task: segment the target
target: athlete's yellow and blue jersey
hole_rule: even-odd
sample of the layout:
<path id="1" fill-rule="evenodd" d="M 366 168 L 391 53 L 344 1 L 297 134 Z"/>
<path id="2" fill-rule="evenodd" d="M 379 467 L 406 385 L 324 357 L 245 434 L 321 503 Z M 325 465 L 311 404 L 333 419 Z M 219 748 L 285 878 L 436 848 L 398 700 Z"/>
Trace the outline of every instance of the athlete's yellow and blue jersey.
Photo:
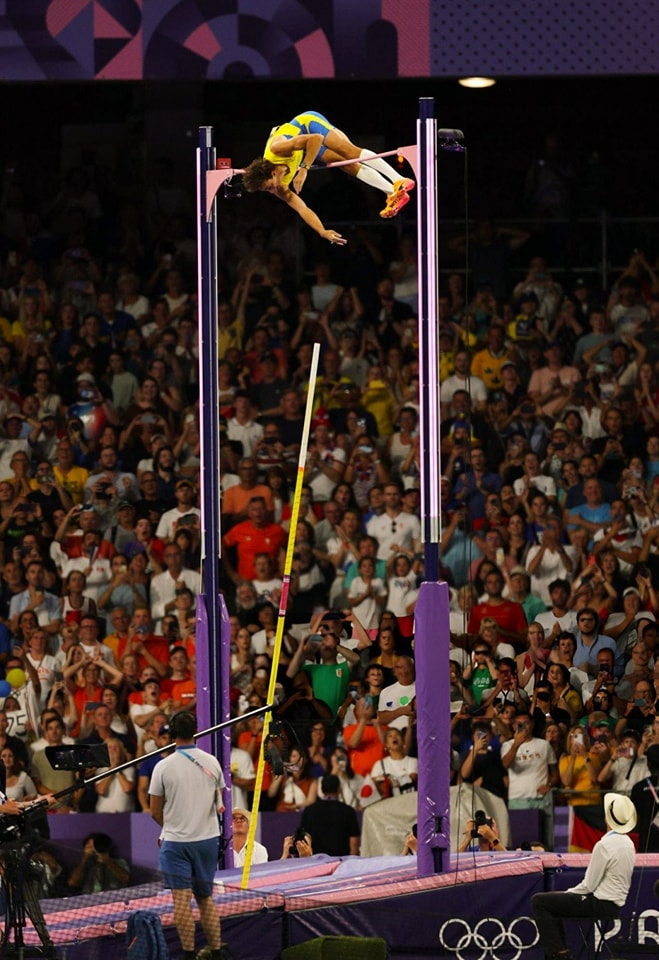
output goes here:
<path id="1" fill-rule="evenodd" d="M 274 139 L 282 137 L 289 139 L 302 134 L 321 134 L 324 138 L 329 131 L 333 129 L 333 125 L 322 115 L 313 111 L 309 111 L 297 115 L 292 120 L 273 129 L 266 143 L 263 156 L 273 164 L 288 166 L 289 170 L 281 182 L 288 186 L 293 179 L 303 160 L 304 150 L 295 150 L 291 157 L 283 158 L 273 153 L 270 149 L 270 145 Z M 325 150 L 324 144 L 318 152 L 316 160 L 320 160 Z"/>

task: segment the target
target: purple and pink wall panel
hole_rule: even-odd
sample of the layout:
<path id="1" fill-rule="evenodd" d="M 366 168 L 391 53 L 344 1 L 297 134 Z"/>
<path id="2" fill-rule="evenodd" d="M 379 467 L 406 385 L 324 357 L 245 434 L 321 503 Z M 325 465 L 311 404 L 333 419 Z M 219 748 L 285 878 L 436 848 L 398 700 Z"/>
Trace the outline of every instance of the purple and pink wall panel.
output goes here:
<path id="1" fill-rule="evenodd" d="M 247 77 L 280 79 L 335 78 L 455 77 L 470 74 L 505 76 L 648 74 L 658 73 L 659 8 L 650 0 L 620 6 L 619 0 L 536 0 L 532 7 L 521 0 L 311 0 L 0 0 L 0 77 L 4 80 L 70 80 L 211 79 Z"/>

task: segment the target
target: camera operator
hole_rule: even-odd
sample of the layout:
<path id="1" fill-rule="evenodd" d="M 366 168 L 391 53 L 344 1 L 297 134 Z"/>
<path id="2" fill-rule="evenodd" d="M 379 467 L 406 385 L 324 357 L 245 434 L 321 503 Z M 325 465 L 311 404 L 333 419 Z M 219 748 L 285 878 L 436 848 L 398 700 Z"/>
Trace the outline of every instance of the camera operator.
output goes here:
<path id="1" fill-rule="evenodd" d="M 483 810 L 476 810 L 473 819 L 466 820 L 465 834 L 457 852 L 476 851 L 497 851 L 506 849 L 499 837 L 495 818 L 488 818 Z M 477 840 L 477 845 L 473 842 Z"/>
<path id="2" fill-rule="evenodd" d="M 6 788 L 6 780 L 5 765 L 0 758 L 0 815 L 19 816 L 22 811 L 22 804 L 14 800 L 8 799 L 5 792 Z"/>
<path id="3" fill-rule="evenodd" d="M 52 795 L 48 794 L 40 798 L 40 801 L 18 801 L 8 798 L 6 791 L 6 766 L 0 757 L 0 819 L 1 828 L 0 833 L 0 842 L 5 839 L 6 826 L 13 835 L 13 826 L 16 825 L 17 829 L 16 833 L 21 837 L 26 827 L 22 821 L 10 821 L 5 825 L 3 817 L 20 817 L 34 805 L 38 806 L 41 804 L 51 806 L 57 803 Z"/>

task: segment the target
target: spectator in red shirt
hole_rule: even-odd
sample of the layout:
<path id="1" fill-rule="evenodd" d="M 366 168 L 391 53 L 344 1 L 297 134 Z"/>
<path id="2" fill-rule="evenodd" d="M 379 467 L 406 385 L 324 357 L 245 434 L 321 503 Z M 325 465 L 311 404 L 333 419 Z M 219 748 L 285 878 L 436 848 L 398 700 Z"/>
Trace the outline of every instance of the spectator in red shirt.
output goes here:
<path id="1" fill-rule="evenodd" d="M 153 667 L 160 678 L 166 677 L 168 671 L 169 651 L 169 644 L 165 638 L 154 634 L 152 624 L 150 609 L 146 606 L 135 606 L 128 633 L 129 638 L 132 644 L 132 652 L 137 653 L 140 671 L 147 665 Z"/>
<path id="2" fill-rule="evenodd" d="M 195 680 L 190 671 L 188 655 L 182 646 L 177 646 L 172 649 L 169 659 L 170 676 L 161 683 L 161 694 L 169 699 L 169 706 L 174 712 L 182 709 L 194 710 L 196 706 L 196 685 Z"/>
<path id="3" fill-rule="evenodd" d="M 236 548 L 237 563 L 235 568 L 224 553 L 222 560 L 229 578 L 237 585 L 240 580 L 252 580 L 256 578 L 254 560 L 257 554 L 266 553 L 271 557 L 275 568 L 281 571 L 284 558 L 284 551 L 287 535 L 281 526 L 267 520 L 265 498 L 258 496 L 251 499 L 248 506 L 248 519 L 234 526 L 223 538 L 224 549 Z"/>
<path id="4" fill-rule="evenodd" d="M 493 617 L 497 622 L 499 640 L 509 642 L 518 647 L 525 641 L 527 625 L 526 617 L 522 605 L 516 602 L 503 599 L 502 594 L 504 580 L 499 570 L 489 572 L 485 578 L 484 585 L 487 598 L 484 602 L 476 604 L 472 610 L 469 621 L 468 629 L 469 633 L 477 634 L 482 620 L 486 617 Z"/>

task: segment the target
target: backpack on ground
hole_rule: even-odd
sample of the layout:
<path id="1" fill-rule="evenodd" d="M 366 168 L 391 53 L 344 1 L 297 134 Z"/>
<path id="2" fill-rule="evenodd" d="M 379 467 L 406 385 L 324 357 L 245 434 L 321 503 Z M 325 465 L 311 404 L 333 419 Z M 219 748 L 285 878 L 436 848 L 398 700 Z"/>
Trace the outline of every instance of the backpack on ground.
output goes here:
<path id="1" fill-rule="evenodd" d="M 155 912 L 146 910 L 136 910 L 130 914 L 127 925 L 126 935 L 127 949 L 127 960 L 169 960 L 169 954 L 160 918 Z"/>

